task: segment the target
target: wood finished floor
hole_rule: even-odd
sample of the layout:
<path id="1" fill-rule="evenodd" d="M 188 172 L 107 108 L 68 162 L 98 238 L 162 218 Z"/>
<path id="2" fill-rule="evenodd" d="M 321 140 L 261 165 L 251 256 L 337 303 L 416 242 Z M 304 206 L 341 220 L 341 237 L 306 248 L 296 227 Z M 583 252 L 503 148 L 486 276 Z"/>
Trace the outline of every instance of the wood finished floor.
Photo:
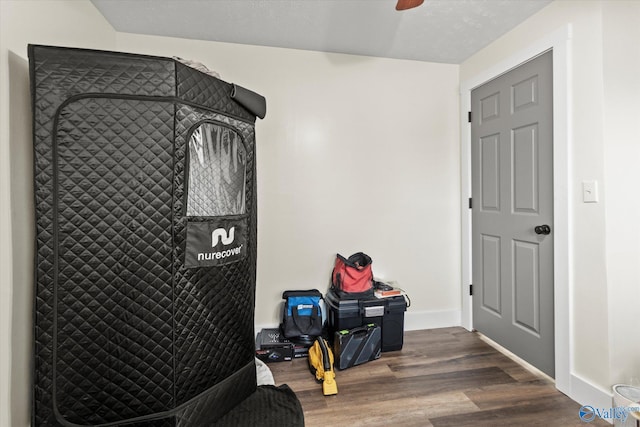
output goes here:
<path id="1" fill-rule="evenodd" d="M 585 426 L 578 416 L 580 405 L 555 389 L 551 381 L 525 368 L 481 340 L 478 335 L 459 328 L 443 328 L 439 329 L 406 332 L 402 351 L 383 353 L 380 359 L 336 373 L 338 395 L 325 397 L 309 371 L 306 359 L 270 364 L 276 385 L 287 383 L 296 393 L 303 405 L 306 427 L 334 425 L 355 426 L 418 426 L 422 427 L 467 426 Z M 611 426 L 598 418 L 587 425 L 591 426 Z"/>

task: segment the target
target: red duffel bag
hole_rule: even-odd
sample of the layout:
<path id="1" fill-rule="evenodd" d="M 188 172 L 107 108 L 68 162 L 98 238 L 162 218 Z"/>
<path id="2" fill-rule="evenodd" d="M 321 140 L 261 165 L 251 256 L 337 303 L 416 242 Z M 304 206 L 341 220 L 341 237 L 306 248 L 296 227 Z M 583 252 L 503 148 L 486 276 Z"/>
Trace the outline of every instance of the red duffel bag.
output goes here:
<path id="1" fill-rule="evenodd" d="M 337 254 L 334 267 L 332 274 L 332 289 L 340 298 L 347 299 L 357 299 L 373 295 L 373 284 L 372 259 L 367 255 L 361 252 L 358 252 L 346 258 L 339 254 Z"/>

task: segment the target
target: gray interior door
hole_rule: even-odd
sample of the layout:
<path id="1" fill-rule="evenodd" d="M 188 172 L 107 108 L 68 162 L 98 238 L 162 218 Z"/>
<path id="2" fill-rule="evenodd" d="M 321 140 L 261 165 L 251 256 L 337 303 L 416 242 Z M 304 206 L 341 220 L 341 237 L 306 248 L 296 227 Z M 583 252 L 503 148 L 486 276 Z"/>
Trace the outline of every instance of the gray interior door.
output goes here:
<path id="1" fill-rule="evenodd" d="M 472 189 L 473 203 L 472 214 L 473 324 L 476 329 L 549 375 L 554 376 L 553 242 L 552 73 L 552 52 L 549 51 L 473 90 L 471 95 L 472 111 Z"/>

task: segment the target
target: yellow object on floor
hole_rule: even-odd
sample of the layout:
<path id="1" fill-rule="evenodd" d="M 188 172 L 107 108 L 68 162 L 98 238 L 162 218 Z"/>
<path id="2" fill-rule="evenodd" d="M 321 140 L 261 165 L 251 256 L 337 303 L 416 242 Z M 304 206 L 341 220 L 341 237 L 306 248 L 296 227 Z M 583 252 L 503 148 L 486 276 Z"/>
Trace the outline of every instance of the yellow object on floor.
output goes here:
<path id="1" fill-rule="evenodd" d="M 335 380 L 335 373 L 333 368 L 334 362 L 332 350 L 325 339 L 319 336 L 309 350 L 308 358 L 310 370 L 315 376 L 317 380 L 322 382 L 323 393 L 325 396 L 330 395 L 334 395 L 338 393 L 337 384 Z"/>

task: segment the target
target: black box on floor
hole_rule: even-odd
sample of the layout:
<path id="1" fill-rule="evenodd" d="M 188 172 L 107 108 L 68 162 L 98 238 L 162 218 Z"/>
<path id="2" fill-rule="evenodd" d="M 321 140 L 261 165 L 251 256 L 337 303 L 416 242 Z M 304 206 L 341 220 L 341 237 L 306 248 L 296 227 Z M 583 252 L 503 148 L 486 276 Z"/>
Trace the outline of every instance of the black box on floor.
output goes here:
<path id="1" fill-rule="evenodd" d="M 331 289 L 325 296 L 328 326 L 331 338 L 336 331 L 359 327 L 371 323 L 381 326 L 382 339 L 381 352 L 393 351 L 402 349 L 404 329 L 404 315 L 407 305 L 404 296 L 399 296 L 383 298 L 370 297 L 365 299 L 357 300 L 340 299 Z"/>
<path id="2" fill-rule="evenodd" d="M 293 357 L 295 358 L 299 358 L 308 357 L 309 350 L 310 346 L 298 344 L 294 344 L 294 350 Z"/>
<path id="3" fill-rule="evenodd" d="M 347 330 L 335 331 L 333 348 L 336 368 L 342 370 L 373 360 L 380 358 L 381 354 L 381 345 L 382 335 L 380 326 L 373 324 L 369 324 L 364 326 Z"/>
<path id="4" fill-rule="evenodd" d="M 404 322 L 404 314 L 407 307 L 407 303 L 403 295 L 395 297 L 383 298 L 386 302 L 385 311 L 382 321 L 382 352 L 401 350 L 403 346 Z"/>
<path id="5" fill-rule="evenodd" d="M 294 344 L 282 336 L 279 329 L 275 328 L 270 329 L 266 328 L 258 332 L 256 339 L 256 357 L 265 362 L 272 362 L 291 361 L 294 356 Z"/>

